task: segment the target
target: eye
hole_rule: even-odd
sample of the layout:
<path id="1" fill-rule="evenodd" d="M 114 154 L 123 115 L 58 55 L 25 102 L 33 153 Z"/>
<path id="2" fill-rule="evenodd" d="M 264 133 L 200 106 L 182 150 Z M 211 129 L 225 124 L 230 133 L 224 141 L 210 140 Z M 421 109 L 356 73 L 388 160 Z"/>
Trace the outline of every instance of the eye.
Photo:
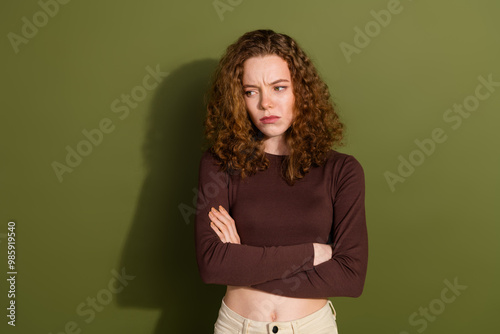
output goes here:
<path id="1" fill-rule="evenodd" d="M 284 86 L 276 86 L 275 88 L 274 86 L 275 91 L 282 91 L 286 89 L 288 87 Z"/>
<path id="2" fill-rule="evenodd" d="M 249 90 L 250 91 L 245 91 L 244 94 L 245 96 L 250 97 L 256 93 L 257 92 L 253 91 Z"/>

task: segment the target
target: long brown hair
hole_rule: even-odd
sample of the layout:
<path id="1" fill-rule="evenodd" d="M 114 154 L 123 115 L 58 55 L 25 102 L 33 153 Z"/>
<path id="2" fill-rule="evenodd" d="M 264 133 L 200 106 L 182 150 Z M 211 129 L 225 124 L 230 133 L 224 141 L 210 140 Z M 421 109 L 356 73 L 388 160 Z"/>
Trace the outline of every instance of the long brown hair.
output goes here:
<path id="1" fill-rule="evenodd" d="M 292 185 L 307 174 L 311 166 L 322 164 L 333 145 L 341 146 L 344 127 L 335 111 L 327 85 L 321 79 L 311 60 L 292 37 L 269 30 L 255 30 L 244 34 L 233 44 L 229 46 L 220 61 L 212 79 L 211 89 L 208 93 L 207 116 L 204 122 L 205 134 L 210 151 L 218 160 L 221 170 L 240 174 L 242 178 L 268 168 L 269 162 L 263 149 L 263 135 L 251 120 L 246 109 L 242 88 L 243 62 L 252 57 L 270 55 L 277 55 L 286 61 L 291 75 L 295 99 L 294 121 L 284 134 L 290 153 L 283 161 L 282 175 L 288 184 Z"/>

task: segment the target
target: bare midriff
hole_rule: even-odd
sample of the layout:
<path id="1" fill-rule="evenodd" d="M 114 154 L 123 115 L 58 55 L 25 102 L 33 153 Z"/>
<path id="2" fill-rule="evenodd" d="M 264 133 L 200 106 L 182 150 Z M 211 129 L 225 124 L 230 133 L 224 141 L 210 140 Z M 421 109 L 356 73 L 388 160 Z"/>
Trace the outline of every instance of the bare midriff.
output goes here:
<path id="1" fill-rule="evenodd" d="M 274 294 L 259 290 L 246 286 L 232 286 L 228 285 L 224 298 L 224 302 L 230 309 L 246 318 L 257 321 L 265 321 L 269 322 L 276 321 L 292 321 L 302 318 L 311 314 L 325 306 L 327 302 L 327 298 L 296 298 Z"/>

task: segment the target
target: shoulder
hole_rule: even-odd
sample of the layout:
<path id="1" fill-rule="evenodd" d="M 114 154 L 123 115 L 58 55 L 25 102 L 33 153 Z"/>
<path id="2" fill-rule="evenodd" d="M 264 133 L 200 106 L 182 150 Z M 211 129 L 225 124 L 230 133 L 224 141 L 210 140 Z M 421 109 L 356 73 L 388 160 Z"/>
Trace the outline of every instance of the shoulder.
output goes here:
<path id="1" fill-rule="evenodd" d="M 203 150 L 200 160 L 200 162 L 215 161 L 215 156 L 210 148 Z"/>
<path id="2" fill-rule="evenodd" d="M 199 162 L 199 166 L 200 172 L 204 170 L 218 170 L 220 165 L 216 156 L 212 151 L 211 148 L 207 148 L 202 154 Z"/>
<path id="3" fill-rule="evenodd" d="M 332 176 L 332 181 L 334 185 L 338 186 L 346 182 L 358 184 L 360 186 L 364 184 L 365 178 L 364 174 L 364 170 L 360 162 L 354 156 L 350 154 L 342 153 L 332 149 L 328 153 L 326 163 Z"/>
<path id="4" fill-rule="evenodd" d="M 205 172 L 210 172 L 224 174 L 228 174 L 226 171 L 225 173 L 224 162 L 209 148 L 202 152 L 199 164 L 199 169 L 200 173 Z"/>
<path id="5" fill-rule="evenodd" d="M 361 163 L 352 155 L 344 153 L 339 152 L 332 149 L 328 152 L 326 162 L 331 165 L 335 168 L 341 170 L 350 170 L 357 169 L 363 171 Z"/>

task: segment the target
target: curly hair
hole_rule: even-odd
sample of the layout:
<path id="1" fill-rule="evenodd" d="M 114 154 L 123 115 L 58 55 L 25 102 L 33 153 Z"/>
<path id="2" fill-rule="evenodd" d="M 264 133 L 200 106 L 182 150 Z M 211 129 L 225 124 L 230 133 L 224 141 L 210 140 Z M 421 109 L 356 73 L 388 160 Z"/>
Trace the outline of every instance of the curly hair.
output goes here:
<path id="1" fill-rule="evenodd" d="M 334 104 L 331 100 L 328 86 L 323 82 L 311 60 L 299 46 L 296 41 L 287 35 L 274 32 L 273 30 L 255 30 L 244 34 L 233 44 L 227 48 L 214 73 L 207 97 L 207 113 L 204 123 L 204 132 L 210 152 L 216 157 L 221 170 L 234 174 L 239 173 L 242 178 L 268 168 L 270 163 L 265 155 L 263 141 L 263 134 L 252 122 L 247 112 L 242 88 L 243 64 L 247 59 L 258 56 L 277 55 L 287 62 L 291 76 L 295 101 L 293 122 L 285 132 L 284 137 L 290 154 L 284 158 L 282 166 L 282 176 L 288 184 L 292 185 L 307 174 L 312 166 L 322 165 L 333 145 L 342 146 L 343 131 L 344 127 L 334 109 Z"/>

